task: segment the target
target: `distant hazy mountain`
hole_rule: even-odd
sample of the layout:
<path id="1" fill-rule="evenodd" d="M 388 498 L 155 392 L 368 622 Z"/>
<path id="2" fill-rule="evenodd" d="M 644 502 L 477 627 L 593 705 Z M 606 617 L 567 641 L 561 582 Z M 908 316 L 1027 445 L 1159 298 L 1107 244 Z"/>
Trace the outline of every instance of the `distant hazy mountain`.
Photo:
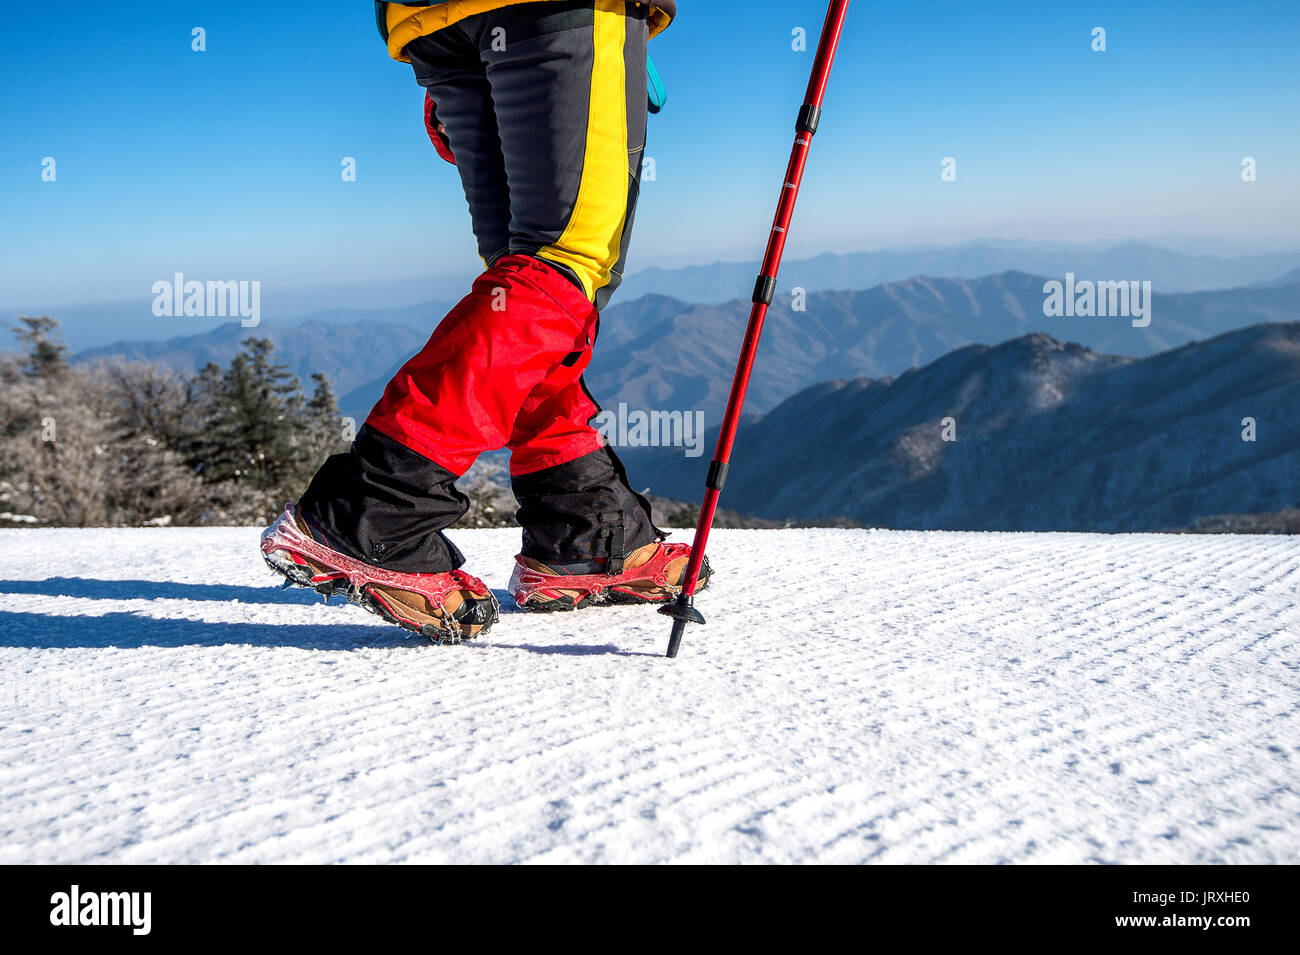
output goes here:
<path id="1" fill-rule="evenodd" d="M 1274 288 L 1292 285 L 1300 284 L 1300 267 L 1297 267 L 1277 278 L 1269 281 L 1254 283 L 1255 287 L 1268 288 Z"/>
<path id="2" fill-rule="evenodd" d="M 1241 245 L 1227 240 L 1201 240 L 1180 251 L 1144 241 L 1118 244 L 978 240 L 954 246 L 886 249 L 878 251 L 820 255 L 809 259 L 787 261 L 782 268 L 779 290 L 862 290 L 923 275 L 970 279 L 1011 270 L 1060 278 L 1069 270 L 1082 280 L 1149 280 L 1159 294 L 1261 284 L 1291 284 L 1295 277 L 1281 281 L 1284 274 L 1300 268 L 1300 251 L 1233 254 Z M 354 281 L 308 287 L 263 286 L 262 325 L 283 325 L 312 320 L 343 324 L 366 321 L 408 324 L 429 330 L 469 286 L 472 276 L 443 275 L 401 279 Z M 20 310 L 26 314 L 50 314 L 62 321 L 65 339 L 75 351 L 124 340 L 151 340 L 180 333 L 200 334 L 213 330 L 221 319 L 154 317 L 148 295 L 134 301 L 65 306 L 33 306 Z M 718 304 L 750 295 L 758 263 L 717 262 L 678 269 L 649 268 L 627 275 L 614 301 L 623 306 L 646 294 L 670 295 L 684 302 Z M 13 318 L 15 309 L 0 307 L 0 318 Z M 397 307 L 396 301 L 416 301 L 422 304 Z M 1198 251 L 1217 248 L 1218 255 Z"/>
<path id="3" fill-rule="evenodd" d="M 1105 352 L 1143 356 L 1238 327 L 1265 322 L 1300 321 L 1300 285 L 1153 296 L 1151 325 L 1137 329 L 1125 318 L 1044 317 L 1044 278 L 1020 273 L 1005 273 L 972 280 L 916 278 L 859 291 L 810 293 L 804 311 L 793 311 L 791 295 L 778 296 L 770 310 L 746 405 L 748 412 L 764 412 L 801 388 L 827 379 L 895 375 L 970 343 L 994 344 L 1037 330 Z M 633 407 L 673 410 L 702 409 L 714 424 L 725 402 L 751 304 L 744 300 L 715 305 L 694 305 L 661 295 L 648 295 L 603 313 L 598 347 L 586 379 L 595 397 L 609 408 L 623 400 Z M 369 410 L 406 356 L 400 356 L 376 378 L 345 394 L 340 403 L 346 413 Z"/>
<path id="4" fill-rule="evenodd" d="M 241 340 L 251 337 L 269 338 L 275 344 L 278 355 L 300 379 L 305 389 L 310 389 L 310 376 L 314 371 L 328 374 L 337 394 L 342 394 L 379 375 L 387 368 L 418 350 L 428 337 L 428 332 L 404 324 L 369 322 L 342 325 L 321 321 L 310 321 L 294 327 L 262 326 L 246 329 L 235 323 L 228 323 L 203 334 L 179 337 L 159 342 L 143 341 L 121 342 L 80 352 L 75 359 L 81 361 L 113 356 L 164 363 L 183 370 L 198 370 L 211 360 L 224 365 L 235 355 Z"/>
<path id="5" fill-rule="evenodd" d="M 323 323 L 333 325 L 351 325 L 367 323 L 398 324 L 418 330 L 427 338 L 455 303 L 439 300 L 392 308 L 336 308 L 314 312 L 296 321 L 267 323 L 272 325 L 300 327 L 305 323 Z"/>
<path id="6" fill-rule="evenodd" d="M 921 275 L 972 278 L 1011 270 L 1060 278 L 1068 271 L 1088 280 L 1149 280 L 1157 292 L 1166 293 L 1236 287 L 1275 280 L 1289 270 L 1300 267 L 1300 252 L 1255 254 L 1229 257 L 1184 253 L 1142 242 L 1128 242 L 1109 247 L 1063 243 L 987 241 L 945 247 L 829 254 L 783 263 L 778 288 L 787 292 L 799 285 L 810 291 L 832 289 L 860 290 Z M 755 262 L 720 262 L 677 269 L 649 268 L 626 276 L 617 298 L 620 302 L 648 293 L 663 293 L 693 303 L 721 303 L 750 294 L 759 265 Z"/>
<path id="7" fill-rule="evenodd" d="M 114 348 L 125 342 L 159 342 L 218 333 L 224 334 L 231 318 L 175 317 L 156 317 L 151 312 L 151 300 L 67 306 L 60 308 L 29 308 L 0 315 L 12 321 L 17 314 L 47 314 L 59 320 L 64 340 L 74 352 Z M 439 300 L 388 308 L 336 307 L 288 320 L 282 318 L 264 300 L 261 322 L 250 331 L 290 327 L 309 322 L 343 325 L 369 322 L 406 325 L 421 330 L 426 337 L 451 307 L 453 302 Z"/>
<path id="8" fill-rule="evenodd" d="M 769 311 L 760 353 L 751 381 L 747 409 L 763 412 L 804 386 L 834 378 L 895 375 L 970 343 L 994 344 L 1037 330 L 1105 352 L 1142 356 L 1253 323 L 1300 320 L 1300 285 L 1154 296 L 1150 326 L 1136 329 L 1124 318 L 1044 317 L 1043 278 L 1019 273 L 1006 273 L 972 280 L 916 278 L 863 291 L 811 293 L 804 312 L 793 311 L 790 296 L 779 296 Z M 690 305 L 659 296 L 649 296 L 630 305 L 611 308 L 602 320 L 602 338 L 587 378 L 593 393 L 606 405 L 623 399 L 636 408 L 701 409 L 716 419 L 725 401 L 749 310 L 746 300 L 718 305 Z"/>
<path id="9" fill-rule="evenodd" d="M 1125 318 L 1044 317 L 1043 277 L 1011 272 L 971 280 L 916 278 L 864 290 L 809 293 L 804 311 L 794 311 L 791 295 L 779 296 L 771 308 L 746 410 L 762 413 L 803 387 L 828 379 L 896 375 L 970 343 L 994 344 L 1037 330 L 1108 353 L 1143 356 L 1249 324 L 1300 320 L 1300 284 L 1153 296 L 1151 325 L 1138 329 Z M 694 305 L 661 295 L 649 295 L 608 309 L 602 317 L 599 348 L 586 378 L 595 396 L 609 407 L 626 400 L 632 407 L 704 411 L 713 425 L 724 403 L 750 304 L 743 300 L 714 305 Z M 230 322 L 209 332 L 156 342 L 129 341 L 87 350 L 78 357 L 89 358 L 113 354 L 163 361 L 182 368 L 199 368 L 209 360 L 228 361 L 242 336 L 269 336 L 304 382 L 311 371 L 325 371 L 336 385 L 343 413 L 362 417 L 378 398 L 387 379 L 423 344 L 440 315 L 431 304 L 394 311 L 403 322 L 373 322 L 364 312 L 336 311 L 292 327 L 264 325 L 248 330 Z"/>
<path id="10" fill-rule="evenodd" d="M 903 528 L 1134 531 L 1184 527 L 1207 514 L 1279 512 L 1300 502 L 1300 323 L 1254 326 L 1140 360 L 1104 355 L 1036 333 L 995 346 L 968 346 L 897 378 L 825 382 L 802 391 L 739 432 L 723 500 L 728 508 L 769 518 L 824 519 L 843 515 L 873 526 Z M 689 500 L 699 497 L 707 458 L 690 460 L 672 448 L 624 452 L 634 482 L 658 494 Z M 1254 419 L 1256 441 L 1242 441 L 1245 418 Z M 956 441 L 942 440 L 946 418 L 953 418 Z"/>

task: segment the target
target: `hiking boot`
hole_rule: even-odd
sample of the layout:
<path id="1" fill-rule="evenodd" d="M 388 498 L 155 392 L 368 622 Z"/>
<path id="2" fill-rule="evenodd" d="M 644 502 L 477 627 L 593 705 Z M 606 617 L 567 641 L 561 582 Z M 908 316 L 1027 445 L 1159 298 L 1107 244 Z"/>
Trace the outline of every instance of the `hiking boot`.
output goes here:
<path id="1" fill-rule="evenodd" d="M 328 598 L 337 594 L 410 631 L 421 634 L 437 644 L 462 642 L 487 632 L 498 619 L 498 603 L 483 581 L 460 570 L 435 574 L 395 573 L 346 556 L 317 541 L 296 513 L 295 504 L 288 504 L 282 516 L 261 535 L 261 551 L 268 566 L 293 584 L 312 588 Z"/>
<path id="2" fill-rule="evenodd" d="M 604 561 L 548 565 L 518 554 L 509 589 L 520 608 L 531 611 L 576 610 L 590 605 L 615 604 L 666 603 L 676 598 L 681 590 L 690 553 L 690 544 L 653 542 L 634 551 L 624 559 L 622 569 L 617 574 L 602 572 Z M 701 591 L 707 584 L 711 572 L 707 556 L 702 563 L 696 589 Z"/>

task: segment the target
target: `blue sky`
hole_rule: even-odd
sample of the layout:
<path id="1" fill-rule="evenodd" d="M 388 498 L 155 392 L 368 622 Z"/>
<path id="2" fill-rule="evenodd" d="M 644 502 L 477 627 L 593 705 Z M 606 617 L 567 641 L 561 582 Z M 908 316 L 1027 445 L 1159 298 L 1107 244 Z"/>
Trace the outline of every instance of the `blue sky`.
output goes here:
<path id="1" fill-rule="evenodd" d="M 260 2 L 104 3 L 51 14 L 43 4 L 7 4 L 0 36 L 0 304 L 39 305 L 146 297 L 152 282 L 178 271 L 199 278 L 247 278 L 284 286 L 473 271 L 478 265 L 455 170 L 437 159 L 421 127 L 421 95 L 407 66 L 389 61 L 375 31 L 371 3 L 319 0 L 306 6 Z M 789 245 L 790 256 L 986 237 L 1079 241 L 1179 234 L 1291 243 L 1300 215 L 1300 22 L 1294 3 L 869 3 L 852 4 Z M 669 89 L 668 109 L 651 120 L 648 148 L 658 176 L 645 186 L 629 268 L 758 257 L 766 235 L 812 53 L 791 50 L 791 30 L 803 26 L 813 46 L 825 7 L 818 2 L 679 0 L 679 20 L 651 46 Z M 1241 183 L 1241 157 L 1257 158 L 1258 182 Z M 940 163 L 948 155 L 957 160 L 957 182 L 941 182 Z M 57 181 L 41 181 L 41 161 L 49 155 L 57 162 Z M 1089 48 L 1094 26 L 1107 29 L 1107 52 Z M 344 156 L 356 157 L 357 182 L 339 178 Z M 195 25 L 207 32 L 207 52 L 189 48 Z"/>

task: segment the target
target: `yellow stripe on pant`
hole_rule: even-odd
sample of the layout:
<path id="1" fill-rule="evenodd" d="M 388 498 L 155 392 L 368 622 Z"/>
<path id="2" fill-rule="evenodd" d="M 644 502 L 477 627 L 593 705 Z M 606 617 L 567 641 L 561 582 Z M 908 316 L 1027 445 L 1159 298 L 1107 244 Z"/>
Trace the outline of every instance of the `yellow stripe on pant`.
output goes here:
<path id="1" fill-rule="evenodd" d="M 629 182 L 625 55 L 626 0 L 595 0 L 592 69 L 582 176 L 576 201 L 566 227 L 556 242 L 537 251 L 540 257 L 568 266 L 579 278 L 589 299 L 594 300 L 596 291 L 609 283 L 611 270 L 618 261 L 627 209 Z"/>

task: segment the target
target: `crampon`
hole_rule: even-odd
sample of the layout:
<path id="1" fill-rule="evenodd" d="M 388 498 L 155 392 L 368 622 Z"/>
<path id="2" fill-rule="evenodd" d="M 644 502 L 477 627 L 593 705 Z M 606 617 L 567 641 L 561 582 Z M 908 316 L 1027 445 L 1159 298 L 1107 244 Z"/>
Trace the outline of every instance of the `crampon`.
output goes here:
<path id="1" fill-rule="evenodd" d="M 591 605 L 650 604 L 666 603 L 674 599 L 681 590 L 682 577 L 690 554 L 690 545 L 683 543 L 650 543 L 625 558 L 623 569 L 618 573 L 567 574 L 550 568 L 536 560 L 519 555 L 508 587 L 520 609 L 531 611 L 577 610 Z M 711 571 L 706 559 L 703 564 L 697 589 L 703 589 Z"/>
<path id="2" fill-rule="evenodd" d="M 308 586 L 328 599 L 338 594 L 391 622 L 440 644 L 456 644 L 483 634 L 498 620 L 499 608 L 494 596 L 481 580 L 460 570 L 434 574 L 401 573 L 385 570 L 346 556 L 313 539 L 296 517 L 295 505 L 289 504 L 282 515 L 262 533 L 260 549 L 268 567 L 285 577 L 288 585 Z"/>

